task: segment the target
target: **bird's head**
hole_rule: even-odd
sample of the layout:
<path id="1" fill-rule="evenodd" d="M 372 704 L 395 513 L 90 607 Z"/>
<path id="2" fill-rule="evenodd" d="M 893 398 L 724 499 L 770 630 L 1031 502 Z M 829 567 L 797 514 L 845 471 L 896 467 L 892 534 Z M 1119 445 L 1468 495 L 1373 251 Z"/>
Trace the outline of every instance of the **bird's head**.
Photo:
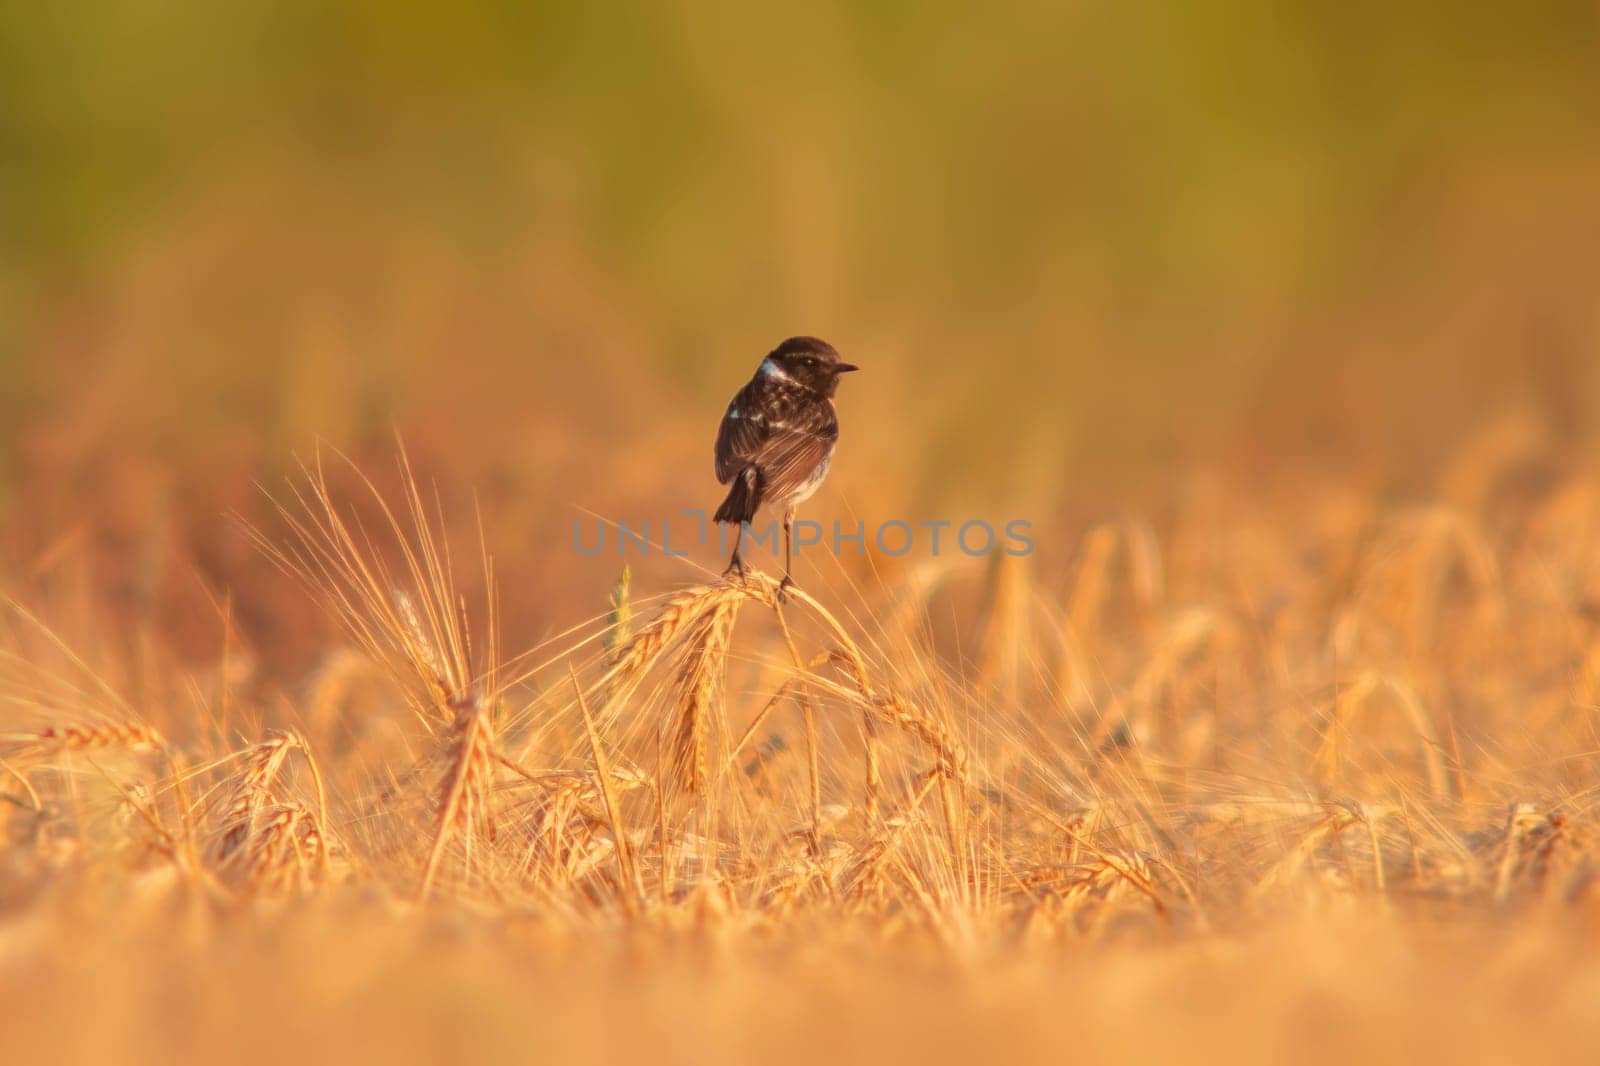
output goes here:
<path id="1" fill-rule="evenodd" d="M 855 365 L 842 361 L 837 351 L 829 344 L 815 337 L 800 336 L 786 339 L 764 359 L 760 369 L 762 374 L 792 381 L 823 397 L 831 397 L 836 389 L 840 375 L 860 369 Z"/>

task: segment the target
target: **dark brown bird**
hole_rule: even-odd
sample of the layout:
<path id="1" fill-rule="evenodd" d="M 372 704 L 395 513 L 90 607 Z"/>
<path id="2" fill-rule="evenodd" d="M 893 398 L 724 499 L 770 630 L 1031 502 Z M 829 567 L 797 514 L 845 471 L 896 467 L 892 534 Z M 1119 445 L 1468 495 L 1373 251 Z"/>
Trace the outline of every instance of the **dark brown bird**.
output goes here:
<path id="1" fill-rule="evenodd" d="M 834 347 L 815 337 L 789 337 L 763 359 L 752 379 L 735 395 L 722 420 L 714 450 L 718 483 L 729 485 L 728 495 L 715 514 L 715 522 L 737 524 L 734 550 L 725 574 L 744 574 L 741 550 L 743 529 L 763 506 L 781 508 L 785 549 L 785 574 L 781 588 L 792 587 L 792 524 L 795 507 L 814 493 L 828 473 L 839 431 L 832 400 L 840 375 L 860 368 L 842 361 Z"/>

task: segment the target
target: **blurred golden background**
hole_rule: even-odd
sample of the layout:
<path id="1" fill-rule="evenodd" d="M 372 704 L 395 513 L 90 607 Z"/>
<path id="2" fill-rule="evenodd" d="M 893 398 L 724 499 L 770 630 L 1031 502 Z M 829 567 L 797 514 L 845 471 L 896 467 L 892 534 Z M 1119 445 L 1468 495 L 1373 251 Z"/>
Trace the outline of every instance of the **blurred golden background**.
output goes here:
<path id="1" fill-rule="evenodd" d="M 766 348 L 792 332 L 824 335 L 869 370 L 847 390 L 838 489 L 862 515 L 1053 513 L 1077 487 L 1205 459 L 1242 465 L 1302 457 L 1373 470 L 1411 490 L 1483 422 L 1520 405 L 1563 440 L 1587 434 L 1600 399 L 1600 117 L 1594 5 L 1278 5 L 1241 0 L 1178 11 L 1159 5 L 820 4 L 778 13 L 696 4 L 404 6 L 357 3 L 113 3 L 82 6 L 7 5 L 0 23 L 0 373 L 0 493 L 18 565 L 34 564 L 74 522 L 93 521 L 97 537 L 188 536 L 214 579 L 228 573 L 213 520 L 322 439 L 360 456 L 388 452 L 398 428 L 427 472 L 482 493 L 497 546 L 564 545 L 574 506 L 621 519 L 716 503 L 707 454 L 719 409 Z"/>
<path id="2" fill-rule="evenodd" d="M 1206 386 L 1206 405 L 1248 411 L 1265 381 L 1343 362 L 1418 367 L 1383 384 L 1426 392 L 1421 365 L 1472 367 L 1472 383 L 1553 348 L 1556 365 L 1587 338 L 1579 309 L 1594 221 L 1595 30 L 1593 5 L 1357 5 L 1330 11 L 1237 1 L 1179 13 L 1153 5 L 1080 6 L 1055 13 L 969 5 L 824 5 L 783 16 L 691 5 L 478 5 L 469 9 L 356 3 L 108 4 L 75 12 L 14 5 L 5 14 L 7 360 L 39 399 L 62 387 L 42 366 L 102 376 L 136 360 L 170 381 L 171 406 L 158 421 L 292 439 L 309 432 L 357 436 L 388 406 L 450 410 L 419 385 L 431 375 L 460 379 L 448 401 L 481 405 L 513 383 L 582 396 L 584 380 L 540 375 L 617 360 L 690 394 L 712 389 L 780 332 L 804 323 L 870 355 L 947 378 L 979 360 L 995 417 L 1097 413 L 1135 442 L 1172 434 L 1175 384 Z M 1066 404 L 1021 401 L 1037 374 Z M 1484 317 L 1505 330 L 1492 354 Z"/>
<path id="3" fill-rule="evenodd" d="M 573 598 L 599 603 L 617 561 L 574 566 L 569 524 L 591 513 L 638 522 L 717 503 L 708 453 L 720 409 L 763 352 L 791 333 L 821 334 L 867 368 L 841 398 L 846 445 L 814 518 L 1033 520 L 1044 574 L 1061 575 L 1074 537 L 1106 513 L 1156 506 L 1168 482 L 1204 466 L 1256 481 L 1330 467 L 1375 492 L 1427 499 L 1447 459 L 1507 417 L 1561 448 L 1587 440 L 1600 399 L 1600 71 L 1593 4 L 1289 6 L 1237 0 L 1188 11 L 1149 5 L 822 4 L 780 14 L 693 4 L 404 6 L 354 3 L 117 3 L 87 8 L 8 4 L 0 20 L 0 374 L 0 519 L 11 573 L 103 592 L 214 651 L 211 600 L 237 589 L 248 628 L 289 665 L 313 615 L 267 594 L 274 576 L 224 516 L 264 517 L 260 493 L 325 441 L 382 474 L 399 435 L 463 517 L 475 495 L 508 585 L 507 624 L 524 640 L 569 623 Z M 653 567 L 647 588 L 687 579 L 684 568 Z"/>
<path id="4" fill-rule="evenodd" d="M 639 1020 L 639 1054 L 687 1062 L 861 1042 L 978 1058 L 1027 1039 L 1165 1055 L 1206 1043 L 1228 1060 L 1434 1052 L 1493 1060 L 1594 1046 L 1600 863 L 1594 805 L 1600 728 L 1600 11 L 1593 3 L 805 4 L 778 10 L 688 3 L 401 5 L 359 0 L 107 0 L 93 5 L 0 4 L 0 998 L 20 1005 L 1 1033 L 47 1052 L 213 1058 L 280 1041 L 297 1057 L 381 1046 L 397 1063 L 472 1047 L 522 1058 L 542 1040 L 577 1057 Z M 766 589 L 691 588 L 723 553 L 632 560 L 634 593 L 607 601 L 623 561 L 576 555 L 573 521 L 659 521 L 718 503 L 710 448 L 723 406 L 769 348 L 796 333 L 819 334 L 864 368 L 841 388 L 842 445 L 827 486 L 802 514 L 816 521 L 1031 520 L 1035 556 L 931 574 L 917 557 L 806 561 L 795 642 Z M 453 563 L 364 584 L 363 566 L 401 543 L 335 450 L 398 501 L 397 437 L 449 531 Z M 492 553 L 507 673 L 492 670 L 477 555 Z M 376 544 L 330 536 L 341 515 L 362 515 Z M 336 475 L 325 497 L 299 471 L 322 454 Z M 794 681 L 815 687 L 818 714 L 781 702 Z M 269 552 L 301 553 L 303 589 Z M 700 757 L 662 761 L 663 735 Z"/>

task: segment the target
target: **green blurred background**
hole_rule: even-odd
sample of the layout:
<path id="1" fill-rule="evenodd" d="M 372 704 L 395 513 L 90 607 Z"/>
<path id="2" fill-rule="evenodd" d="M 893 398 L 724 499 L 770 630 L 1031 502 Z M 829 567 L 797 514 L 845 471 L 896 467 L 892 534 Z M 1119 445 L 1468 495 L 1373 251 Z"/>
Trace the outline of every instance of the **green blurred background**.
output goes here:
<path id="1" fill-rule="evenodd" d="M 115 548 L 237 507 L 319 439 L 378 456 L 397 427 L 433 473 L 483 492 L 508 541 L 578 505 L 613 516 L 715 501 L 708 454 L 715 417 L 762 351 L 789 333 L 820 333 L 869 369 L 847 390 L 841 487 L 855 512 L 1045 504 L 1079 486 L 1206 456 L 1249 467 L 1295 456 L 1417 477 L 1506 407 L 1527 408 L 1558 439 L 1584 439 L 1600 401 L 1600 17 L 1594 4 L 1019 4 L 595 5 L 106 0 L 95 4 L 5 3 L 0 9 L 0 477 L 17 559 L 34 560 L 84 520 Z M 227 554 L 202 530 L 189 553 Z"/>

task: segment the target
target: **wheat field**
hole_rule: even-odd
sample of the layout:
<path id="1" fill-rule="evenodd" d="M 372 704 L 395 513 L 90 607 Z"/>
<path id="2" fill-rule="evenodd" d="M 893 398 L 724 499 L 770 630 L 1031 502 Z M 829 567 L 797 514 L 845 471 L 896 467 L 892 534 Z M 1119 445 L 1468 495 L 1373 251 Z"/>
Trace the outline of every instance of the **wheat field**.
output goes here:
<path id="1" fill-rule="evenodd" d="M 772 577 L 702 581 L 641 597 L 627 576 L 594 612 L 530 649 L 502 643 L 493 554 L 445 536 L 446 516 L 403 456 L 391 495 L 331 455 L 290 474 L 274 501 L 277 526 L 248 529 L 257 547 L 343 634 L 295 694 L 252 705 L 245 644 L 230 638 L 212 672 L 122 677 L 20 597 L 6 601 L 0 967 L 13 1060 L 277 1057 L 795 1059 L 828 1055 L 1049 1060 L 1076 1054 L 1320 1060 L 1429 1057 L 1481 1061 L 1577 1054 L 1596 1038 L 1600 853 L 1595 844 L 1599 482 L 1513 419 L 1463 452 L 1442 478 L 1437 505 L 1390 507 L 1349 485 L 1296 479 L 1273 491 L 1190 483 L 1159 518 L 1131 515 L 1084 528 L 1059 588 L 1039 581 L 1026 557 L 942 560 L 886 580 L 819 578 L 780 603 Z"/>
<path id="2" fill-rule="evenodd" d="M 1592 0 L 1486 5 L 849 3 L 377 4 L 364 0 L 0 4 L 0 1063 L 550 1062 L 1586 1061 L 1600 1043 L 1600 56 Z M 876 541 L 804 551 L 784 597 L 772 553 L 740 584 L 719 577 L 727 548 L 684 535 L 720 498 L 710 455 L 718 417 L 766 351 L 791 334 L 819 335 L 862 369 L 839 389 L 839 456 L 802 520 L 918 533 L 904 554 Z M 1032 552 L 951 550 L 957 528 L 1025 526 Z M 925 522 L 949 522 L 943 553 L 921 536 Z"/>

